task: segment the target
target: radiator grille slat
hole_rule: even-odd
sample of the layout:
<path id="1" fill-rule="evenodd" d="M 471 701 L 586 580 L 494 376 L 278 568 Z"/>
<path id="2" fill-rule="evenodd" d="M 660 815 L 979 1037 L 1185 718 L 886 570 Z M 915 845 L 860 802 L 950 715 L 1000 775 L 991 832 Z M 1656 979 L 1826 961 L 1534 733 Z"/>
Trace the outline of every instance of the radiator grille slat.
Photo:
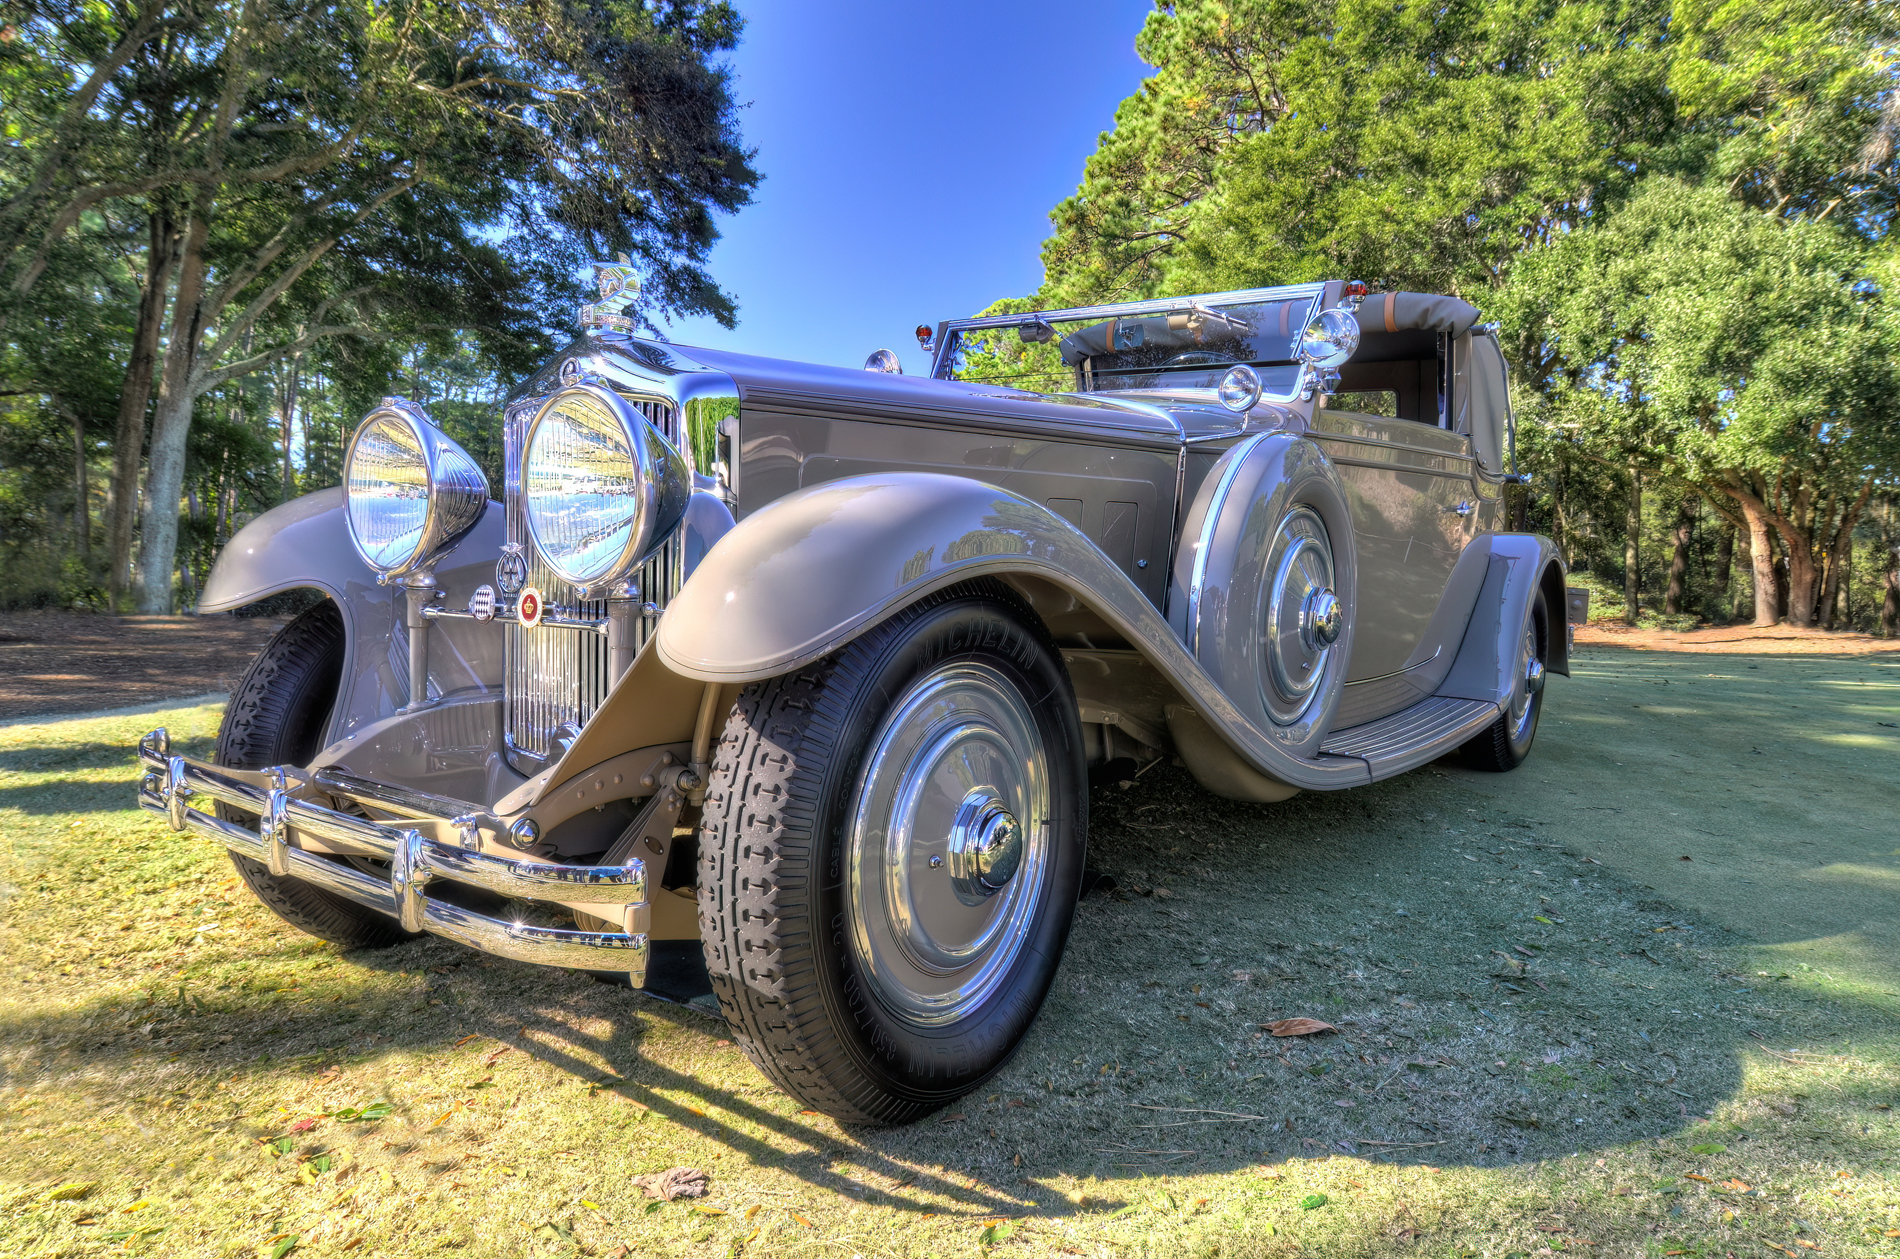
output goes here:
<path id="1" fill-rule="evenodd" d="M 515 769 L 535 773 L 553 754 L 560 727 L 582 728 L 606 697 L 611 681 L 607 639 L 600 634 L 544 627 L 528 630 L 515 623 L 505 625 L 504 723 L 511 760 L 522 757 Z M 527 427 L 540 407 L 530 405 L 510 410 L 504 429 L 505 486 L 504 493 L 508 541 L 521 544 L 528 564 L 528 583 L 541 591 L 547 605 L 572 609 L 571 615 L 593 621 L 607 617 L 606 600 L 579 600 L 577 589 L 557 577 L 538 553 L 527 530 L 520 472 Z M 634 574 L 642 600 L 664 608 L 684 581 L 684 537 L 678 530 Z M 628 399 L 677 449 L 677 413 L 672 406 L 657 402 Z M 636 618 L 635 646 L 641 648 L 657 626 L 657 617 Z"/>

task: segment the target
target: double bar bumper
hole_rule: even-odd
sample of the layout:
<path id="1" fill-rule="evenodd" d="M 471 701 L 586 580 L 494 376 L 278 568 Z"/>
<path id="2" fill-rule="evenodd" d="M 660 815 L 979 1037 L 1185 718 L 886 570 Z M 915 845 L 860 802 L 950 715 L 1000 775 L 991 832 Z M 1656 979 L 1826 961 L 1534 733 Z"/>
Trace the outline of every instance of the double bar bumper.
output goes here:
<path id="1" fill-rule="evenodd" d="M 146 771 L 139 789 L 140 807 L 166 816 L 174 830 L 195 832 L 265 865 L 274 875 L 294 877 L 397 919 L 409 931 L 428 931 L 486 952 L 532 963 L 585 969 L 629 972 L 635 987 L 643 986 L 649 953 L 645 926 L 648 904 L 645 864 L 637 859 L 620 866 L 564 865 L 498 857 L 424 836 L 419 830 L 369 820 L 291 797 L 286 784 L 263 790 L 204 763 L 170 754 L 167 732 L 161 727 L 140 739 L 139 758 Z M 590 932 L 539 927 L 492 918 L 425 895 L 427 884 L 438 879 L 481 888 L 507 897 L 560 903 L 626 906 L 624 932 Z M 302 832 L 345 849 L 391 862 L 388 882 L 351 865 L 291 846 L 291 832 Z M 190 806 L 193 801 L 223 803 L 260 817 L 258 833 Z"/>

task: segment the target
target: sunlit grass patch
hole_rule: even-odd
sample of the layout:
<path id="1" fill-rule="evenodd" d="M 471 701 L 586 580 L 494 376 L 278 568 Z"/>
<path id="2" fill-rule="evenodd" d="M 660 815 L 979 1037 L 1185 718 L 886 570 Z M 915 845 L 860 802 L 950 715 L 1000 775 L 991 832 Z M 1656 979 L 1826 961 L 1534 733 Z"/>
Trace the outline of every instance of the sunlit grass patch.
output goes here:
<path id="1" fill-rule="evenodd" d="M 0 729 L 0 821 L 7 890 L 0 1033 L 0 1253 L 31 1255 L 548 1255 L 1023 1256 L 1688 1255 L 1893 1255 L 1899 1230 L 1894 1005 L 1874 943 L 1849 935 L 1784 946 L 1746 945 L 1564 850 L 1576 815 L 1554 772 L 1517 777 L 1506 808 L 1436 770 L 1342 797 L 1307 796 L 1271 810 L 1212 801 L 1167 770 L 1095 800 L 1095 860 L 1118 872 L 1123 893 L 1086 901 L 1051 1004 L 1009 1069 L 949 1111 L 904 1129 L 850 1129 L 805 1111 L 752 1070 L 718 1022 L 567 973 L 527 968 L 429 938 L 381 952 L 343 953 L 285 927 L 248 896 L 220 851 L 132 808 L 135 736 L 161 720 L 188 753 L 207 754 L 217 712 L 199 710 Z M 685 1165 L 711 1174 L 705 1199 L 652 1201 L 633 1178 Z M 1324 1018 L 1338 1032 L 1275 1039 L 1260 1025 L 1291 1016 Z"/>

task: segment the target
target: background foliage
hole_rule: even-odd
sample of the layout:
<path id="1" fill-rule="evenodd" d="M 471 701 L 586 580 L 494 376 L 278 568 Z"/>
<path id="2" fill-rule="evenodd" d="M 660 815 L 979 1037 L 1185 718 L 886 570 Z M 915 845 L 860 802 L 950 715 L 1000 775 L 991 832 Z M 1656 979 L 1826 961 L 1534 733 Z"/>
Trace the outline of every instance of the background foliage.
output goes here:
<path id="1" fill-rule="evenodd" d="M 646 282 L 639 314 L 706 314 L 730 323 L 734 304 L 704 269 L 717 213 L 745 205 L 757 177 L 738 135 L 723 54 L 735 44 L 741 20 L 725 0 L 381 0 L 361 6 L 307 6 L 288 0 L 25 0 L 6 9 L 0 44 L 0 542 L 9 603 L 118 604 L 161 613 L 195 592 L 218 545 L 250 514 L 336 479 L 339 448 L 353 417 L 399 381 L 492 465 L 493 408 L 503 385 L 549 352 L 558 333 L 544 316 L 572 309 L 583 260 L 629 252 Z"/>
<path id="2" fill-rule="evenodd" d="M 1573 563 L 1624 591 L 1624 613 L 1892 628 L 1900 609 L 1894 501 L 1900 446 L 1895 400 L 1895 92 L 1896 9 L 1864 0 L 1743 4 L 1706 0 L 1453 0 L 1428 7 L 1383 0 L 1159 0 L 1137 44 L 1156 73 L 1121 106 L 1074 194 L 1054 209 L 1038 306 L 1083 303 L 1353 276 L 1385 289 L 1456 293 L 1498 320 L 1514 365 L 1521 454 L 1535 477 L 1534 526 L 1558 537 Z"/>

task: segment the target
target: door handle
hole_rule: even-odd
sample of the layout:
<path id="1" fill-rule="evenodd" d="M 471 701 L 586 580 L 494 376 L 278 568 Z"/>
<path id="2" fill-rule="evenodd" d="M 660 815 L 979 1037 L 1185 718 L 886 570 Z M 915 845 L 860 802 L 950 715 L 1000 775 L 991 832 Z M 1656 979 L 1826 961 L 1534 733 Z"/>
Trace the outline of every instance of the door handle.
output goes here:
<path id="1" fill-rule="evenodd" d="M 1476 509 L 1476 505 L 1468 500 L 1462 500 L 1454 506 L 1447 506 L 1444 510 L 1448 513 L 1464 517 L 1468 516 Z"/>

